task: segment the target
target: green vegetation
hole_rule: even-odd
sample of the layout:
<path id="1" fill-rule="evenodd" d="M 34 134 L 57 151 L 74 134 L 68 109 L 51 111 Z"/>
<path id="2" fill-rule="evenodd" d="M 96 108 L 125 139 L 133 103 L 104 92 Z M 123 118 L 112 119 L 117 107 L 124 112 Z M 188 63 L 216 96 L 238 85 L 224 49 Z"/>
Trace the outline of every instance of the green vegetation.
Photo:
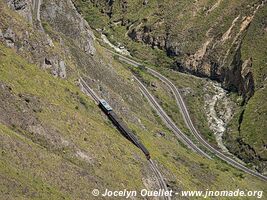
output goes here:
<path id="1" fill-rule="evenodd" d="M 92 188 L 97 188 L 102 191 L 107 188 L 111 190 L 126 189 L 139 191 L 145 187 L 152 190 L 157 188 L 153 175 L 145 158 L 141 151 L 124 138 L 116 129 L 93 101 L 82 93 L 77 83 L 78 74 L 82 75 L 98 95 L 107 100 L 118 114 L 149 150 L 153 159 L 172 190 L 232 190 L 238 187 L 244 190 L 266 190 L 266 186 L 261 180 L 243 173 L 216 159 L 210 160 L 205 159 L 183 146 L 165 126 L 142 95 L 137 85 L 132 79 L 132 72 L 96 43 L 96 52 L 94 56 L 90 56 L 77 46 L 74 41 L 62 33 L 58 33 L 49 22 L 43 21 L 44 29 L 53 41 L 54 47 L 48 45 L 41 49 L 43 33 L 36 30 L 28 24 L 18 15 L 4 6 L 0 14 L 0 25 L 6 29 L 11 23 L 14 33 L 21 36 L 26 31 L 30 31 L 30 36 L 27 40 L 35 45 L 36 51 L 40 51 L 39 57 L 34 57 L 31 51 L 25 48 L 18 51 L 5 47 L 1 42 L 0 47 L 0 184 L 0 195 L 4 199 L 95 199 L 91 194 Z M 184 96 L 194 118 L 199 129 L 207 134 L 204 113 L 202 109 L 203 101 L 202 95 L 203 80 L 193 79 L 185 75 L 179 75 L 165 68 L 172 62 L 172 58 L 166 57 L 163 51 L 129 41 L 143 60 L 147 57 L 147 64 L 161 62 L 162 66 L 158 70 L 172 79 L 179 88 L 190 87 L 195 91 Z M 171 99 L 171 95 L 159 81 L 141 71 L 140 74 L 147 83 L 155 82 L 158 90 L 149 89 L 162 100 L 162 105 L 174 119 L 186 131 L 175 103 Z M 67 79 L 54 78 L 49 72 L 50 69 L 44 70 L 36 65 L 42 62 L 45 56 L 51 56 L 60 54 L 66 59 L 67 73 Z M 95 7 L 91 7 L 85 12 L 93 12 L 91 16 L 87 13 L 87 20 L 105 27 L 107 23 L 105 14 L 98 19 L 99 12 Z M 135 20 L 138 16 L 129 12 L 130 19 Z M 140 10 L 145 15 L 153 13 L 148 10 Z M 139 1 L 130 1 L 136 6 L 140 7 Z M 150 8 L 158 6 L 155 0 Z M 85 2 L 79 9 L 87 8 Z M 0 1 L 1 9 L 4 2 Z M 21 42 L 19 37 L 17 42 Z"/>
<path id="2" fill-rule="evenodd" d="M 80 4 L 76 4 L 76 9 L 77 7 L 78 12 L 82 12 L 82 11 L 86 13 L 91 13 L 84 16 L 85 20 L 90 21 L 90 22 L 92 25 L 90 25 L 97 29 L 98 28 L 102 28 L 106 26 L 107 25 L 108 17 L 100 12 L 100 11 L 91 4 L 87 4 L 89 3 L 85 1 L 79 1 Z"/>
<path id="3" fill-rule="evenodd" d="M 3 167 L 0 175 L 7 178 L 1 180 L 1 185 L 9 191 L 7 197 L 21 194 L 22 188 L 17 186 L 15 190 L 11 190 L 11 179 L 18 185 L 24 185 L 24 181 L 28 182 L 28 188 L 23 195 L 27 198 L 45 199 L 49 198 L 56 199 L 61 197 L 81 199 L 87 196 L 90 200 L 90 188 L 120 188 L 122 183 L 128 188 L 134 189 L 143 188 L 141 171 L 147 171 L 147 165 L 141 152 L 132 145 L 111 126 L 107 124 L 100 114 L 100 110 L 91 101 L 78 91 L 78 88 L 68 81 L 54 78 L 44 71 L 40 70 L 14 54 L 14 52 L 1 46 L 1 80 L 12 88 L 13 95 L 23 94 L 40 99 L 42 110 L 37 116 L 40 124 L 48 131 L 43 140 L 41 135 L 29 133 L 27 128 L 24 130 L 17 125 L 15 129 L 9 124 L 0 126 L 2 154 L 1 160 Z M 224 184 L 228 189 L 233 188 L 236 184 L 248 189 L 256 188 L 262 188 L 261 182 L 251 177 L 237 178 L 230 184 L 226 184 L 232 177 L 234 173 L 238 173 L 235 169 L 229 168 L 227 174 L 216 167 L 216 162 L 206 160 L 180 145 L 175 137 L 159 123 L 155 123 L 155 118 L 150 106 L 141 96 L 136 87 L 127 92 L 132 91 L 138 102 L 142 102 L 139 106 L 134 102 L 127 100 L 128 105 L 134 113 L 129 115 L 139 117 L 143 125 L 141 126 L 124 117 L 129 125 L 136 133 L 150 151 L 153 157 L 159 164 L 161 170 L 169 181 L 175 183 L 172 188 L 181 187 L 185 189 L 220 188 Z M 56 142 L 56 148 L 48 138 L 56 135 L 60 136 L 60 140 Z M 116 68 L 120 73 L 129 74 L 118 62 Z M 77 156 L 79 150 L 91 158 Z M 154 135 L 162 130 L 166 136 L 160 137 Z M 27 173 L 27 178 L 20 175 L 22 170 Z M 145 177 L 149 178 L 151 172 L 146 172 Z M 39 181 L 34 185 L 30 184 L 35 181 Z M 75 106 L 79 106 L 79 110 L 75 110 Z M 16 173 L 9 171 L 14 168 Z M 18 106 L 23 105 L 17 101 Z M 219 163 L 223 166 L 228 164 Z M 21 113 L 17 111 L 17 116 Z M 79 174 L 84 174 L 81 178 Z M 36 192 L 39 196 L 35 197 Z M 96 181 L 87 181 L 92 179 Z M 48 192 L 50 197 L 46 196 Z"/>
<path id="4" fill-rule="evenodd" d="M 162 50 L 175 49 L 177 46 L 178 52 L 178 60 L 183 59 L 186 54 L 193 54 L 211 37 L 218 39 L 226 32 L 231 25 L 232 21 L 237 17 L 237 10 L 243 15 L 250 13 L 248 5 L 254 5 L 255 1 L 241 0 L 243 1 L 221 1 L 218 6 L 210 11 L 213 6 L 219 1 L 215 0 L 206 0 L 194 2 L 184 0 L 180 1 L 171 0 L 163 1 L 151 0 L 145 5 L 143 5 L 143 0 L 130 0 L 126 2 L 115 1 L 110 4 L 103 0 L 98 1 L 84 0 L 74 0 L 76 6 L 92 27 L 96 29 L 100 27 L 113 44 L 121 43 L 127 47 L 134 56 L 143 60 L 147 60 L 154 64 L 167 67 L 177 58 L 168 58 L 165 53 L 157 49 L 157 45 Z M 219 58 L 221 53 L 225 54 L 231 43 L 232 40 L 212 51 L 214 52 L 210 57 Z M 134 42 L 128 36 L 134 28 L 139 38 L 135 38 L 139 43 Z M 238 32 L 238 28 L 234 26 L 233 33 Z M 96 23 L 96 19 L 101 21 Z"/>
<path id="5" fill-rule="evenodd" d="M 195 91 L 194 98 L 190 94 L 185 98 L 194 121 L 198 128 L 209 141 L 214 142 L 213 136 L 207 126 L 207 122 L 203 105 L 202 84 L 195 87 L 194 83 L 183 84 L 178 73 L 170 72 L 164 68 L 170 68 L 177 69 L 183 65 L 187 65 L 190 60 L 192 55 L 201 50 L 207 41 L 211 41 L 207 48 L 205 55 L 198 66 L 189 68 L 197 74 L 205 73 L 209 77 L 211 73 L 205 63 L 216 64 L 222 69 L 231 64 L 236 49 L 232 49 L 229 56 L 224 61 L 224 57 L 230 49 L 237 35 L 244 26 L 243 20 L 247 17 L 252 16 L 260 2 L 255 0 L 251 1 L 246 0 L 238 1 L 220 1 L 216 0 L 188 1 L 184 0 L 180 1 L 171 0 L 163 1 L 149 0 L 145 6 L 142 0 L 130 0 L 126 2 L 119 1 L 115 1 L 110 4 L 103 0 L 98 1 L 82 0 L 75 0 L 75 4 L 88 21 L 93 28 L 101 28 L 113 44 L 118 44 L 126 46 L 133 56 L 145 62 L 150 65 L 157 66 L 157 69 L 170 77 L 180 88 L 189 87 Z M 238 110 L 229 126 L 226 141 L 235 141 L 235 143 L 227 144 L 231 151 L 236 153 L 236 147 L 240 153 L 242 149 L 238 144 L 237 139 L 241 139 L 253 149 L 257 155 L 247 155 L 250 157 L 249 162 L 253 160 L 252 157 L 260 156 L 262 160 L 266 160 L 266 136 L 265 132 L 266 128 L 266 115 L 262 114 L 266 109 L 264 97 L 267 70 L 266 63 L 267 54 L 266 49 L 266 5 L 259 9 L 251 23 L 239 36 L 239 40 L 242 40 L 241 53 L 241 62 L 251 58 L 253 63 L 252 66 L 253 77 L 255 84 L 255 96 L 240 110 L 245 110 L 241 124 L 236 123 L 240 117 Z M 171 113 L 177 111 L 174 107 L 175 104 L 171 104 L 170 99 L 164 89 L 160 88 L 154 91 L 156 96 L 162 99 L 163 106 L 173 118 L 180 119 L 179 114 Z M 102 23 L 96 23 L 88 9 L 93 9 Z M 178 120 L 177 122 L 184 130 L 184 125 Z M 239 104 L 239 96 L 234 100 Z M 241 126 L 240 131 L 236 130 Z M 175 52 L 176 56 L 171 55 Z M 168 57 L 166 54 L 172 54 Z M 252 110 L 258 108 L 255 112 Z M 177 66 L 179 62 L 181 66 Z"/>
<path id="6" fill-rule="evenodd" d="M 267 65 L 267 50 L 265 46 L 267 42 L 266 31 L 266 22 L 262 21 L 267 18 L 267 10 L 266 6 L 259 11 L 255 17 L 255 19 L 251 25 L 248 32 L 243 44 L 242 53 L 243 58 L 246 59 L 252 56 L 253 62 L 253 72 L 255 79 L 256 93 L 248 103 L 243 117 L 244 120 L 241 126 L 241 135 L 247 143 L 252 144 L 257 152 L 262 152 L 262 150 L 266 148 L 265 146 L 267 142 L 266 134 L 265 134 L 267 127 L 266 123 L 261 122 L 266 122 L 267 118 L 267 105 L 266 101 L 267 93 L 266 85 Z M 267 158 L 267 152 L 263 150 L 262 157 Z"/>
<path id="7" fill-rule="evenodd" d="M 113 14 L 110 20 L 105 12 L 109 12 L 109 7 L 102 7 L 104 3 L 100 2 L 97 2 L 94 4 L 89 1 L 75 0 L 74 3 L 78 9 L 89 23 L 92 28 L 97 29 L 103 29 L 103 32 L 113 44 L 117 45 L 119 42 L 128 48 L 133 55 L 141 60 L 145 60 L 149 63 L 153 63 L 165 67 L 169 66 L 173 61 L 171 58 L 167 57 L 165 53 L 161 50 L 157 49 L 152 49 L 148 46 L 143 45 L 135 42 L 128 37 L 126 33 L 128 31 L 126 26 L 121 26 L 123 20 L 133 22 L 135 24 L 139 23 L 139 21 L 147 16 L 152 16 L 155 8 L 157 7 L 157 3 L 153 1 L 149 4 L 149 7 L 142 7 L 142 1 L 129 1 L 130 6 L 127 7 L 132 10 L 126 14 L 128 16 L 124 19 L 120 9 L 121 7 L 120 3 L 116 1 L 114 6 L 115 6 L 112 10 Z M 95 31 L 96 35 L 99 34 Z M 118 21 L 118 25 L 114 25 L 117 23 Z M 97 5 L 99 7 L 94 7 Z"/>
<path id="8" fill-rule="evenodd" d="M 203 135 L 211 142 L 216 143 L 214 137 L 212 133 L 209 129 L 204 108 L 204 97 L 205 91 L 203 90 L 205 82 L 205 80 L 200 79 L 190 76 L 178 73 L 168 70 L 161 69 L 157 68 L 163 74 L 173 79 L 172 81 L 176 84 L 178 88 L 184 88 L 185 91 L 181 94 L 183 95 L 187 105 L 192 112 L 191 115 L 193 117 L 194 123 Z M 180 110 L 169 88 L 159 80 L 141 69 L 135 68 L 131 68 L 132 72 L 137 74 L 140 79 L 145 83 L 147 87 L 150 91 L 156 98 L 158 102 L 167 113 L 173 120 L 181 130 L 189 136 L 192 140 L 196 140 L 195 139 L 187 128 Z M 194 79 L 194 81 L 191 80 Z"/>
<path id="9" fill-rule="evenodd" d="M 245 60 L 252 58 L 253 62 L 252 68 L 255 82 L 255 95 L 249 100 L 247 104 L 240 108 L 234 117 L 231 124 L 229 126 L 228 131 L 229 139 L 226 139 L 228 146 L 230 146 L 232 151 L 236 153 L 242 153 L 244 158 L 248 161 L 251 162 L 257 166 L 258 170 L 262 171 L 266 170 L 266 161 L 267 156 L 266 151 L 266 133 L 267 107 L 266 101 L 267 95 L 266 87 L 267 61 L 267 51 L 265 45 L 267 41 L 266 32 L 265 28 L 267 23 L 263 22 L 267 15 L 267 9 L 266 6 L 259 10 L 249 28 L 242 45 L 242 59 Z M 238 140 L 242 140 L 242 144 L 239 142 L 236 143 L 232 142 Z M 247 148 L 253 149 L 252 152 Z"/>
<path id="10" fill-rule="evenodd" d="M 252 97 L 252 98 L 247 106 L 245 110 L 241 127 L 241 135 L 244 139 L 245 142 L 252 145 L 259 154 L 263 157 L 267 157 L 266 151 L 262 151 L 262 149 L 265 149 L 266 141 L 266 134 L 261 134 L 266 131 L 267 127 L 266 123 L 261 122 L 266 121 L 267 117 L 267 103 L 261 104 L 262 100 L 267 98 L 267 89 L 265 88 L 260 90 Z M 257 127 L 256 129 L 254 128 Z"/>
<path id="11" fill-rule="evenodd" d="M 46 72 L 39 69 L 36 66 L 30 65 L 23 59 L 15 54 L 12 50 L 8 50 L 1 45 L 0 53 L 1 57 L 0 76 L 1 84 L 5 83 L 12 88 L 12 94 L 14 97 L 7 103 L 2 95 L 1 103 L 5 102 L 6 112 L 9 113 L 15 105 L 18 109 L 14 111 L 17 117 L 21 115 L 27 120 L 27 117 L 37 118 L 37 124 L 30 124 L 25 128 L 19 118 L 15 117 L 12 125 L 3 119 L 6 126 L 1 124 L 0 128 L 2 157 L 1 155 L 1 177 L 7 177 L 0 181 L 2 186 L 1 191 L 7 190 L 7 198 L 15 197 L 20 191 L 24 191 L 25 198 L 50 199 L 57 199 L 63 196 L 75 199 L 91 198 L 91 193 L 89 188 L 98 188 L 103 189 L 107 187 L 118 188 L 122 182 L 130 188 L 141 188 L 140 165 L 129 162 L 133 152 L 144 162 L 144 157 L 137 148 L 131 145 L 114 129 L 104 123 L 99 110 L 91 101 L 80 92 L 78 87 L 72 84 L 68 81 L 54 78 Z M 23 103 L 17 99 L 20 94 L 29 96 L 41 100 L 38 104 L 42 106 L 42 112 L 33 115 L 29 109 L 23 107 Z M 30 130 L 31 128 L 37 126 L 43 128 L 46 132 Z M 11 188 L 13 182 L 17 185 L 15 189 Z M 75 110 L 75 106 L 80 107 L 79 111 Z M 129 183 L 127 177 L 133 177 Z M 127 163 L 124 167 L 121 163 Z M 32 104 L 33 107 L 38 105 Z M 123 148 L 128 145 L 127 149 Z M 87 141 L 83 140 L 87 137 Z M 39 195 L 35 197 L 36 193 Z"/>

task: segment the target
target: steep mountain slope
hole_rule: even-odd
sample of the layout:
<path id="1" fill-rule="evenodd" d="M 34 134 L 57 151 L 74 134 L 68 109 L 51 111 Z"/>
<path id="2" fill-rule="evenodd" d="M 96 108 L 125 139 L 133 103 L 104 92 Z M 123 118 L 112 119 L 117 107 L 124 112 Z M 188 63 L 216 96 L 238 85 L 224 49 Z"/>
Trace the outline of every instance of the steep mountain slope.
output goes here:
<path id="1" fill-rule="evenodd" d="M 78 7 L 86 12 L 86 6 L 90 8 L 95 5 L 102 12 L 107 14 L 106 25 L 109 25 L 109 31 L 115 30 L 117 35 L 116 28 L 121 25 L 126 28 L 125 34 L 134 40 L 165 50 L 169 56 L 176 56 L 180 57 L 177 61 L 183 65 L 177 65 L 177 67 L 181 67 L 185 70 L 203 76 L 207 76 L 219 80 L 225 81 L 225 86 L 242 92 L 240 86 L 233 81 L 238 82 L 237 77 L 233 80 L 227 80 L 227 72 L 233 56 L 237 50 L 234 48 L 238 47 L 257 11 L 264 6 L 264 1 L 241 1 L 237 2 L 227 1 L 207 1 L 205 0 L 192 2 L 186 1 L 172 1 L 172 0 L 160 2 L 156 1 L 148 1 L 142 5 L 142 1 L 89 1 L 77 2 Z M 98 28 L 103 24 L 95 24 L 91 23 Z"/>
<path id="2" fill-rule="evenodd" d="M 116 44 L 126 46 L 134 56 L 161 67 L 166 67 L 219 81 L 225 89 L 237 93 L 243 98 L 235 100 L 241 107 L 234 117 L 225 137 L 225 141 L 230 151 L 247 162 L 252 162 L 257 165 L 260 171 L 265 171 L 266 165 L 266 137 L 265 128 L 266 115 L 255 114 L 252 109 L 257 107 L 261 110 L 266 110 L 265 100 L 256 96 L 263 96 L 266 82 L 266 50 L 265 46 L 267 37 L 266 26 L 266 15 L 267 11 L 266 0 L 246 1 L 248 0 L 236 1 L 221 0 L 179 1 L 170 0 L 162 1 L 151 0 L 147 1 L 97 1 L 89 0 L 85 1 L 75 0 L 75 5 L 91 26 L 107 35 L 110 40 Z M 248 147 L 246 153 L 239 153 Z M 248 100 L 256 93 L 252 101 Z M 246 110 L 244 116 L 242 110 Z M 258 121 L 254 123 L 251 119 Z M 239 132 L 237 128 L 241 127 Z"/>
<path id="3" fill-rule="evenodd" d="M 103 119 L 99 109 L 80 92 L 78 87 L 66 81 L 55 79 L 50 75 L 34 66 L 29 64 L 21 58 L 16 56 L 12 50 L 8 50 L 1 46 L 1 120 L 1 192 L 4 199 L 19 196 L 27 198 L 52 199 L 62 198 L 73 199 L 91 199 L 91 193 L 88 188 L 98 188 L 103 191 L 108 187 L 115 189 L 124 184 L 130 187 L 141 188 L 143 176 L 140 172 L 145 161 L 141 153 L 133 146 L 129 144 L 114 128 Z M 132 156 L 136 157 L 134 162 L 127 160 Z M 128 183 L 128 177 L 132 177 L 132 181 Z"/>
<path id="4" fill-rule="evenodd" d="M 265 101 L 267 97 L 266 84 L 267 70 L 267 51 L 265 47 L 267 42 L 267 33 L 266 29 L 267 25 L 266 21 L 267 15 L 267 5 L 263 9 L 259 10 L 254 19 L 243 42 L 242 55 L 245 59 L 250 58 L 252 61 L 253 76 L 255 80 L 256 86 L 255 94 L 254 95 L 243 108 L 242 107 L 229 128 L 228 138 L 226 140 L 229 146 L 237 155 L 239 154 L 248 162 L 254 160 L 261 169 L 263 171 L 266 166 L 267 151 L 266 150 L 266 137 L 267 139 L 266 130 L 267 127 L 266 122 L 267 105 Z M 236 143 L 232 141 L 239 141 Z"/>
<path id="5" fill-rule="evenodd" d="M 163 124 L 153 111 L 149 104 L 140 92 L 138 86 L 133 82 L 131 72 L 123 65 L 118 62 L 100 46 L 94 40 L 94 36 L 89 26 L 77 12 L 71 1 L 60 0 L 44 1 L 40 7 L 40 19 L 38 15 L 39 11 L 37 1 L 6 1 L 0 0 L 0 131 L 0 193 L 2 199 L 96 199 L 91 193 L 95 187 L 102 192 L 107 188 L 111 190 L 126 189 L 139 191 L 144 188 L 151 189 L 159 189 L 155 177 L 142 153 L 119 133 L 93 101 L 81 92 L 77 81 L 79 76 L 83 76 L 91 87 L 102 97 L 108 100 L 112 106 L 149 150 L 153 159 L 164 176 L 170 189 L 177 191 L 186 190 L 232 190 L 238 187 L 246 190 L 265 190 L 266 186 L 263 181 L 245 174 L 216 159 L 210 160 L 205 159 L 184 147 Z M 195 79 L 195 87 L 201 88 L 203 81 Z M 183 77 L 185 81 L 190 82 L 192 78 Z"/>

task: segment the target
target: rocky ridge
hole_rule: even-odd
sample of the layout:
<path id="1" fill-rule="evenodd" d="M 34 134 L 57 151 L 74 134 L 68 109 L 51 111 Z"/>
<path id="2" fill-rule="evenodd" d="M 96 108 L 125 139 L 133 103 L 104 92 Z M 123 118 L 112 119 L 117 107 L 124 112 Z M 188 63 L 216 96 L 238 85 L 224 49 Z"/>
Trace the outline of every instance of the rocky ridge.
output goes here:
<path id="1" fill-rule="evenodd" d="M 32 0 L 23 0 L 19 1 L 15 0 L 6 0 L 7 5 L 22 16 L 33 28 L 28 28 L 28 25 L 22 22 L 22 26 L 18 26 L 11 16 L 6 16 L 6 18 L 0 25 L 0 40 L 20 54 L 25 56 L 33 63 L 37 63 L 42 68 L 49 69 L 54 76 L 58 76 L 62 78 L 66 78 L 68 69 L 71 61 L 71 56 L 70 47 L 66 45 L 66 40 L 71 41 L 80 48 L 84 50 L 85 53 L 91 56 L 95 53 L 94 42 L 94 36 L 88 24 L 80 15 L 76 10 L 71 0 L 65 1 L 43 1 L 43 5 L 39 0 L 30 1 Z M 59 34 L 53 34 L 47 30 L 45 31 L 42 29 L 47 29 L 57 31 Z M 42 10 L 41 15 L 42 21 L 37 22 L 40 9 Z M 70 24 L 72 29 L 66 28 L 66 24 Z M 64 13 L 68 13 L 68 16 L 64 17 Z M 64 23 L 59 23 L 57 22 L 64 20 Z M 59 24 L 63 26 L 58 26 Z"/>
<path id="2" fill-rule="evenodd" d="M 155 4 L 154 1 L 146 1 L 135 9 L 147 10 L 148 15 L 141 14 L 142 18 L 137 20 L 128 13 L 134 12 L 133 3 L 125 1 L 120 2 L 108 1 L 89 1 L 97 7 L 102 8 L 101 12 L 107 14 L 110 19 L 110 23 L 116 26 L 124 26 L 127 30 L 127 36 L 133 40 L 139 42 L 149 45 L 153 48 L 158 48 L 164 50 L 169 57 L 178 57 L 174 63 L 173 68 L 199 76 L 206 77 L 222 82 L 225 89 L 239 92 L 246 102 L 254 93 L 255 82 L 252 71 L 253 59 L 249 58 L 244 60 L 241 56 L 242 42 L 250 25 L 258 11 L 260 9 L 266 5 L 266 0 L 264 0 L 249 4 L 244 10 L 242 16 L 229 9 L 226 13 L 216 18 L 214 16 L 221 10 L 227 9 L 227 5 L 224 5 L 224 1 L 219 0 L 210 5 L 200 1 L 196 1 L 192 4 L 188 2 L 188 14 L 173 11 L 175 6 L 180 7 L 178 3 L 172 3 L 172 8 L 163 3 Z M 207 26 L 197 29 L 199 25 L 206 20 L 212 22 Z M 184 19 L 188 15 L 189 20 L 184 23 L 190 23 L 189 27 L 182 24 Z M 178 18 L 177 24 L 173 24 L 171 16 Z M 240 2 L 240 5 L 233 5 L 237 7 L 248 2 Z M 199 38 L 195 38 L 195 34 L 199 34 Z M 154 13 L 149 9 L 156 9 Z M 224 25 L 229 23 L 229 28 Z M 248 60 L 250 60 L 250 65 L 248 65 Z M 197 22 L 197 19 L 199 24 L 193 24 Z M 194 25 L 197 25 L 194 31 Z"/>

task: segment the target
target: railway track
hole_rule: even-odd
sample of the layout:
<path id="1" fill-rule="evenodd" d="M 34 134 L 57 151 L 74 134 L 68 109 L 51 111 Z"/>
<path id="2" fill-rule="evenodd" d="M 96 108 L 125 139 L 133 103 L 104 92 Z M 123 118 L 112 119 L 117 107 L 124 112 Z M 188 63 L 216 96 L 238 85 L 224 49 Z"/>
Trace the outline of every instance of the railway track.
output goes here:
<path id="1" fill-rule="evenodd" d="M 171 129 L 177 138 L 189 148 L 203 156 L 207 158 L 211 159 L 211 157 L 194 144 L 176 125 L 165 112 L 150 93 L 139 79 L 134 76 L 133 76 L 136 81 L 138 84 L 140 89 L 144 95 L 149 101 L 152 105 L 158 114 L 169 128 Z"/>
<path id="2" fill-rule="evenodd" d="M 168 191 L 168 188 L 162 175 L 158 169 L 157 168 L 155 164 L 152 159 L 150 159 L 148 160 L 151 168 L 154 172 L 154 173 L 157 178 L 158 183 L 161 189 L 165 191 Z M 171 197 L 169 196 L 163 196 L 162 198 L 166 200 L 171 200 Z"/>
<path id="3" fill-rule="evenodd" d="M 185 122 L 187 126 L 196 139 L 204 146 L 218 157 L 226 162 L 231 165 L 249 174 L 253 175 L 266 181 L 267 181 L 267 177 L 248 168 L 244 166 L 240 163 L 233 159 L 228 157 L 205 141 L 199 132 L 194 126 L 186 106 L 182 98 L 180 93 L 175 85 L 168 79 L 159 73 L 152 69 L 148 68 L 146 69 L 153 75 L 158 78 L 168 86 L 174 95 L 176 100 L 176 102 L 180 109 L 183 116 Z"/>
<path id="4" fill-rule="evenodd" d="M 99 104 L 100 100 L 100 99 L 97 95 L 88 85 L 81 76 L 79 79 L 79 83 L 82 89 L 82 91 L 84 91 L 87 95 L 92 97 L 96 104 Z"/>
<path id="5" fill-rule="evenodd" d="M 267 181 L 267 177 L 261 174 L 246 167 L 240 163 L 233 159 L 225 155 L 221 152 L 213 147 L 207 142 L 205 141 L 201 135 L 196 129 L 194 126 L 189 114 L 186 106 L 176 86 L 168 79 L 158 72 L 148 67 L 145 67 L 149 73 L 153 75 L 158 78 L 169 87 L 173 94 L 174 94 L 176 102 L 179 107 L 182 114 L 185 122 L 187 126 L 193 135 L 202 146 L 203 146 L 219 158 L 234 167 L 248 174 L 252 175 L 261 179 L 265 181 Z M 119 56 L 119 59 L 133 66 L 137 67 L 142 66 L 142 64 L 126 57 L 107 49 L 107 51 L 108 51 L 113 54 Z M 157 109 L 158 113 L 163 111 Z M 153 105 L 155 103 L 149 102 Z M 153 100 L 150 97 L 149 100 Z"/>
<path id="6" fill-rule="evenodd" d="M 148 159 L 148 160 L 150 167 L 154 173 L 157 180 L 158 184 L 161 190 L 168 191 L 168 189 L 164 179 L 160 172 L 157 168 L 157 167 L 154 163 L 152 159 Z M 100 103 L 100 99 L 97 95 L 88 85 L 82 77 L 79 78 L 79 83 L 82 90 L 84 92 L 89 96 L 93 98 L 93 99 L 97 105 Z M 171 197 L 169 196 L 164 196 L 163 199 L 167 200 L 171 200 Z"/>

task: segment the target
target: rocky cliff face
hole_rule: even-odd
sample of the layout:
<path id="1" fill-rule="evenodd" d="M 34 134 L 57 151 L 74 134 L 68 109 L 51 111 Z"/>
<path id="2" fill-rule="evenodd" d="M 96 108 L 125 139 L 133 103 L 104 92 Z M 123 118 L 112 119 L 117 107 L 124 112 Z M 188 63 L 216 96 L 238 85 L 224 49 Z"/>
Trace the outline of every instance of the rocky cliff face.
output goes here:
<path id="1" fill-rule="evenodd" d="M 80 15 L 76 10 L 71 0 L 63 1 L 19 0 L 6 0 L 7 5 L 16 12 L 20 14 L 32 27 L 29 27 L 22 19 L 21 22 L 22 23 L 19 27 L 15 19 L 6 11 L 6 16 L 2 22 L 0 22 L 0 39 L 6 43 L 6 45 L 14 49 L 20 54 L 25 56 L 33 63 L 37 63 L 42 68 L 50 70 L 54 76 L 58 76 L 62 78 L 66 78 L 68 69 L 72 64 L 70 59 L 73 55 L 70 51 L 70 43 L 74 43 L 78 48 L 83 50 L 88 56 L 92 56 L 95 52 L 94 44 L 94 36 L 88 24 Z"/>
<path id="2" fill-rule="evenodd" d="M 254 94 L 254 88 L 255 86 L 252 69 L 253 63 L 253 59 L 243 60 L 241 52 L 242 46 L 242 41 L 246 34 L 248 28 L 258 10 L 266 4 L 266 1 L 262 1 L 250 7 L 249 13 L 240 20 L 240 16 L 234 19 L 229 29 L 224 33 L 218 33 L 217 27 L 213 26 L 208 29 L 205 35 L 204 43 L 199 48 L 192 52 L 184 49 L 181 39 L 190 41 L 190 35 L 193 35 L 196 30 L 186 33 L 182 32 L 183 36 L 178 37 L 176 36 L 171 36 L 169 32 L 173 31 L 170 27 L 165 27 L 165 32 L 158 34 L 156 29 L 163 29 L 166 24 L 164 20 L 158 21 L 151 25 L 142 24 L 132 28 L 127 35 L 134 40 L 140 42 L 147 44 L 154 48 L 165 50 L 168 56 L 177 56 L 183 58 L 176 61 L 174 65 L 174 68 L 184 72 L 188 72 L 198 76 L 204 76 L 222 82 L 224 87 L 229 90 L 237 92 L 244 97 L 244 101 L 246 101 Z M 239 28 L 236 22 L 239 20 L 240 26 Z M 227 46 L 231 43 L 230 47 Z"/>
<path id="3" fill-rule="evenodd" d="M 165 51 L 168 56 L 173 57 L 175 61 L 173 68 L 200 76 L 208 77 L 215 80 L 222 82 L 225 88 L 229 90 L 236 91 L 244 97 L 245 102 L 254 94 L 253 62 L 253 58 L 243 58 L 241 54 L 242 45 L 242 40 L 246 36 L 246 32 L 254 18 L 258 10 L 266 4 L 265 0 L 252 3 L 244 0 L 238 3 L 234 3 L 224 4 L 224 2 L 219 0 L 214 3 L 207 3 L 199 1 L 192 2 L 174 2 L 170 0 L 168 2 L 157 3 L 154 1 L 144 1 L 142 5 L 137 5 L 132 1 L 122 1 L 118 2 L 108 1 L 88 1 L 88 4 L 93 3 L 96 7 L 100 8 L 102 13 L 106 13 L 109 17 L 110 23 L 119 24 L 127 28 L 126 34 L 133 40 L 149 45 L 153 48 L 157 48 Z M 246 60 L 250 60 L 250 66 L 248 66 Z M 185 5 L 186 9 L 182 6 Z"/>
<path id="4" fill-rule="evenodd" d="M 74 41 L 75 43 L 89 55 L 94 55 L 95 49 L 93 44 L 94 36 L 87 22 L 80 15 L 76 10 L 71 0 L 63 1 L 56 1 L 56 2 L 44 0 L 43 5 L 41 8 L 42 12 L 41 16 L 43 20 L 47 22 L 53 29 Z"/>
<path id="5" fill-rule="evenodd" d="M 253 75 L 252 70 L 252 65 L 253 63 L 252 58 L 247 59 L 249 60 L 242 61 L 241 56 L 241 43 L 237 45 L 237 46 L 232 57 L 231 63 L 230 63 L 229 67 L 225 68 L 224 72 L 223 73 L 223 83 L 224 87 L 229 89 L 231 91 L 238 92 L 243 98 L 243 103 L 248 101 L 250 97 L 252 97 L 254 93 L 255 88 Z"/>
<path id="6" fill-rule="evenodd" d="M 32 2 L 34 2 L 35 1 L 27 0 L 5 0 L 9 7 L 11 8 L 17 12 L 22 16 L 31 24 L 33 23 L 33 16 L 32 9 L 33 11 L 33 6 Z"/>

